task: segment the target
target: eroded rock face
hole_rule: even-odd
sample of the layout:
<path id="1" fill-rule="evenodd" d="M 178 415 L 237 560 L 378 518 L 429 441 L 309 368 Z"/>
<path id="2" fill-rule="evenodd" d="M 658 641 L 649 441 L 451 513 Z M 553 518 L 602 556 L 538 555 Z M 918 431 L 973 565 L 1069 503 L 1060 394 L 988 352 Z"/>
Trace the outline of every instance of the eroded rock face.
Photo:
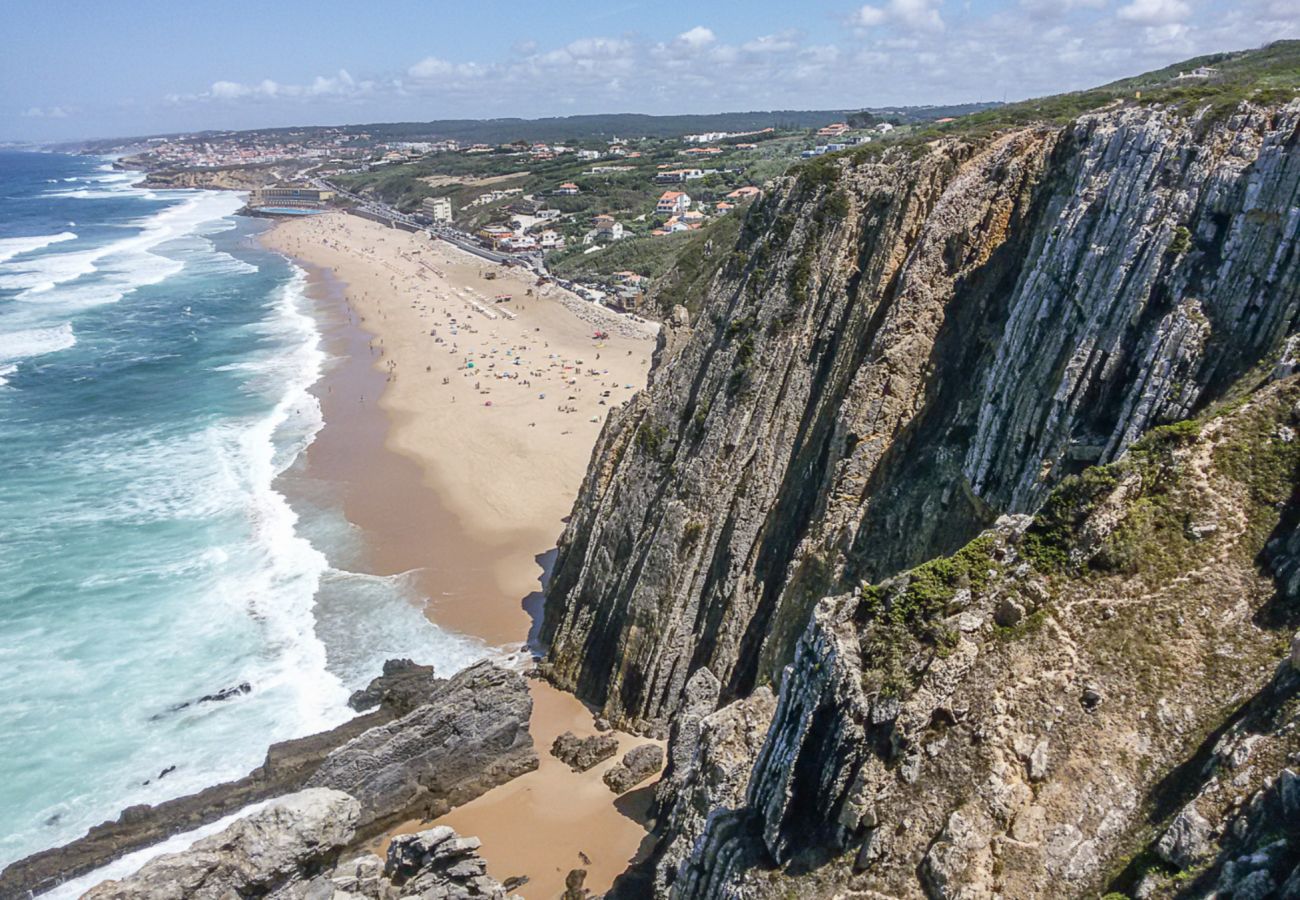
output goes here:
<path id="1" fill-rule="evenodd" d="M 614 724 L 664 735 L 694 673 L 709 668 L 728 697 L 744 696 L 765 679 L 778 679 L 817 599 L 865 579 L 874 581 L 961 546 L 1002 513 L 1031 512 L 1066 474 L 1114 459 L 1150 426 L 1183 418 L 1221 395 L 1243 372 L 1281 357 L 1300 305 L 1300 257 L 1294 211 L 1300 164 L 1294 141 L 1300 103 L 1273 108 L 1249 106 L 1217 123 L 1156 107 L 1088 114 L 1065 128 L 1031 128 L 982 140 L 940 139 L 915 158 L 903 154 L 777 185 L 751 212 L 737 249 L 715 279 L 690 338 L 639 398 L 608 421 L 560 548 L 543 624 L 550 678 L 595 703 Z"/>
<path id="2" fill-rule="evenodd" d="M 661 783 L 660 800 L 663 811 L 663 845 L 656 850 L 655 893 L 713 897 L 722 893 L 721 882 L 729 876 L 732 865 L 717 865 L 719 850 L 730 847 L 746 853 L 754 843 L 730 840 L 733 834 L 754 825 L 758 818 L 744 807 L 751 771 L 768 731 L 777 702 L 770 689 L 761 686 L 749 697 L 726 706 L 702 718 L 693 734 L 676 736 L 670 745 L 675 765 Z"/>
<path id="3" fill-rule="evenodd" d="M 166 855 L 149 862 L 130 878 L 102 883 L 85 894 L 86 900 L 225 900 L 230 897 L 263 897 L 303 881 L 332 864 L 354 836 L 361 805 L 346 793 L 327 789 L 310 789 L 279 799 L 266 808 L 237 821 L 220 833 L 199 841 L 185 852 Z"/>
<path id="4" fill-rule="evenodd" d="M 681 898 L 816 896 L 855 892 L 895 897 L 1089 897 L 1113 891 L 1145 898 L 1272 895 L 1300 879 L 1300 782 L 1292 766 L 1300 757 L 1300 675 L 1289 664 L 1292 623 L 1300 610 L 1289 590 L 1299 518 L 1300 455 L 1282 430 L 1300 423 L 1300 378 L 1292 376 L 1259 391 L 1220 418 L 1150 436 L 1118 463 L 1062 487 L 1038 517 L 1006 517 L 958 553 L 872 586 L 821 601 L 781 682 L 780 697 L 739 804 L 706 817 L 702 834 L 692 838 L 690 816 L 670 818 L 667 838 L 690 840 L 692 852 L 663 890 Z M 1009 596 L 1025 609 L 1017 622 L 1000 625 L 997 613 Z M 1189 531 L 1185 518 L 1192 511 L 1213 530 Z M 662 864 L 682 857 L 671 842 Z"/>

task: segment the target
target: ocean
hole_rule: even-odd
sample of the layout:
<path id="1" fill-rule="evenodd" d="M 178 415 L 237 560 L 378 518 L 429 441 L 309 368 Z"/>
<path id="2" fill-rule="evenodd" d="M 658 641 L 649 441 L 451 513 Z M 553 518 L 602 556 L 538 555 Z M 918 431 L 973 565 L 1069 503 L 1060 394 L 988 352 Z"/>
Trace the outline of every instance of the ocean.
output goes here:
<path id="1" fill-rule="evenodd" d="M 446 676 L 487 653 L 485 647 L 428 623 L 407 579 L 356 572 L 365 549 L 328 484 L 289 499 L 277 490 L 277 475 L 294 471 L 323 422 L 310 388 L 332 364 L 306 292 L 306 273 L 253 240 L 267 223 L 235 215 L 243 196 L 226 192 L 149 190 L 133 187 L 140 178 L 96 157 L 0 151 L 0 723 L 0 865 L 75 838 L 132 804 L 160 802 L 245 773 L 261 763 L 270 743 L 334 726 L 348 717 L 347 696 L 378 673 L 383 659 L 402 656 L 433 664 Z"/>

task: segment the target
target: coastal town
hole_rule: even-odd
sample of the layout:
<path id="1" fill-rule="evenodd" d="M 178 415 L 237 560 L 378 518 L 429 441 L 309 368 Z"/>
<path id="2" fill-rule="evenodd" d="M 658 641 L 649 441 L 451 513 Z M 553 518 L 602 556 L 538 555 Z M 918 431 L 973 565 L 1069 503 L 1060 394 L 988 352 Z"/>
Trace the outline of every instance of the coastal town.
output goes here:
<path id="1" fill-rule="evenodd" d="M 562 139 L 478 140 L 437 135 L 391 135 L 378 126 L 372 129 L 322 128 L 291 131 L 213 133 L 149 139 L 124 158 L 121 165 L 145 169 L 159 184 L 204 183 L 250 189 L 249 211 L 266 216 L 306 215 L 336 207 L 403 229 L 425 231 L 493 261 L 530 268 L 543 282 L 556 281 L 591 302 L 659 319 L 670 314 L 677 298 L 654 289 L 691 250 L 736 227 L 737 214 L 762 195 L 763 185 L 797 162 L 873 143 L 885 144 L 923 128 L 954 121 L 947 108 L 928 109 L 826 114 L 807 123 L 789 123 L 651 136 L 580 134 Z"/>

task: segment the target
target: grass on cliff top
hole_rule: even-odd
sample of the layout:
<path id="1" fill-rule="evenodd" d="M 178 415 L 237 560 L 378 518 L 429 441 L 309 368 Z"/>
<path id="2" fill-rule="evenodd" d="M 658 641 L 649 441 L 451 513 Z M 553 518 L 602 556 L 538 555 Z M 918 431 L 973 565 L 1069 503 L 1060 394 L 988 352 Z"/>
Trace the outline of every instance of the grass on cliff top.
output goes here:
<path id="1" fill-rule="evenodd" d="M 860 643 L 865 691 L 888 697 L 904 695 L 914 684 L 919 672 L 918 662 L 935 653 L 945 654 L 954 645 L 956 636 L 945 629 L 940 620 L 960 610 L 952 608 L 959 591 L 965 589 L 977 594 L 985 588 L 998 564 L 994 557 L 995 541 L 990 535 L 981 535 L 951 556 L 933 559 L 884 584 L 862 586 L 856 616 L 862 628 Z"/>
<path id="2" fill-rule="evenodd" d="M 810 185 L 833 183 L 838 174 L 835 159 L 849 158 L 854 165 L 869 163 L 891 149 L 918 152 L 927 144 L 940 138 L 955 136 L 978 137 L 1011 128 L 1042 124 L 1064 125 L 1089 112 L 1117 104 L 1169 104 L 1187 115 L 1209 105 L 1212 119 L 1222 118 L 1246 99 L 1262 103 L 1282 103 L 1296 98 L 1300 89 L 1300 40 L 1280 40 L 1258 49 L 1200 56 L 1161 69 L 1086 90 L 1047 96 L 998 106 L 920 129 L 902 139 L 878 141 L 797 164 L 789 172 Z M 1178 75 L 1203 66 L 1217 70 L 1210 79 L 1177 79 Z"/>
<path id="3" fill-rule="evenodd" d="M 1113 464 L 1091 468 L 1062 482 L 1044 504 L 1022 540 L 1021 552 L 1041 573 L 1077 576 L 1089 573 L 1136 575 L 1157 583 L 1195 566 L 1200 550 L 1195 531 L 1202 504 L 1194 486 L 1185 478 L 1178 451 L 1202 440 L 1203 426 L 1217 415 L 1229 417 L 1213 451 L 1213 477 L 1225 478 L 1241 486 L 1248 522 L 1243 551 L 1253 559 L 1278 521 L 1279 511 L 1300 484 L 1300 438 L 1290 429 L 1292 410 L 1300 385 L 1293 383 L 1278 390 L 1257 394 L 1247 403 L 1235 402 L 1198 418 L 1152 429 Z M 1120 524 L 1094 546 L 1084 545 L 1085 526 L 1100 504 L 1125 480 L 1131 483 Z"/>
<path id="4" fill-rule="evenodd" d="M 1064 124 L 1083 114 L 1118 101 L 1144 104 L 1171 103 L 1188 112 L 1209 104 L 1217 108 L 1235 108 L 1241 101 L 1249 99 L 1271 103 L 1292 100 L 1300 88 L 1300 40 L 1276 41 L 1259 49 L 1197 57 L 1167 67 L 1088 90 L 1033 99 L 975 113 L 929 129 L 920 136 L 929 139 L 942 135 L 1044 122 Z M 1206 80 L 1178 80 L 1179 73 L 1188 73 L 1202 66 L 1215 69 L 1217 74 Z"/>

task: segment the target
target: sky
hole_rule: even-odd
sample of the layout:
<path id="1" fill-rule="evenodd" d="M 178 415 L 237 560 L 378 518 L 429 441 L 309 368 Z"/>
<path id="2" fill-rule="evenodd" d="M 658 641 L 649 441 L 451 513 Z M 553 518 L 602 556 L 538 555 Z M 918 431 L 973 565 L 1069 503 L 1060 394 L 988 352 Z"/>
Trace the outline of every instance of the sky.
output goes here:
<path id="1" fill-rule="evenodd" d="M 407 0 L 130 0 L 5 0 L 0 31 L 0 140 L 47 141 L 213 129 L 616 112 L 695 113 L 776 109 L 833 109 L 1017 99 L 1092 86 L 1204 53 L 1259 46 L 1277 38 L 1300 38 L 1300 0 L 875 0 L 867 4 L 818 0 L 653 0 L 510 2 Z"/>

